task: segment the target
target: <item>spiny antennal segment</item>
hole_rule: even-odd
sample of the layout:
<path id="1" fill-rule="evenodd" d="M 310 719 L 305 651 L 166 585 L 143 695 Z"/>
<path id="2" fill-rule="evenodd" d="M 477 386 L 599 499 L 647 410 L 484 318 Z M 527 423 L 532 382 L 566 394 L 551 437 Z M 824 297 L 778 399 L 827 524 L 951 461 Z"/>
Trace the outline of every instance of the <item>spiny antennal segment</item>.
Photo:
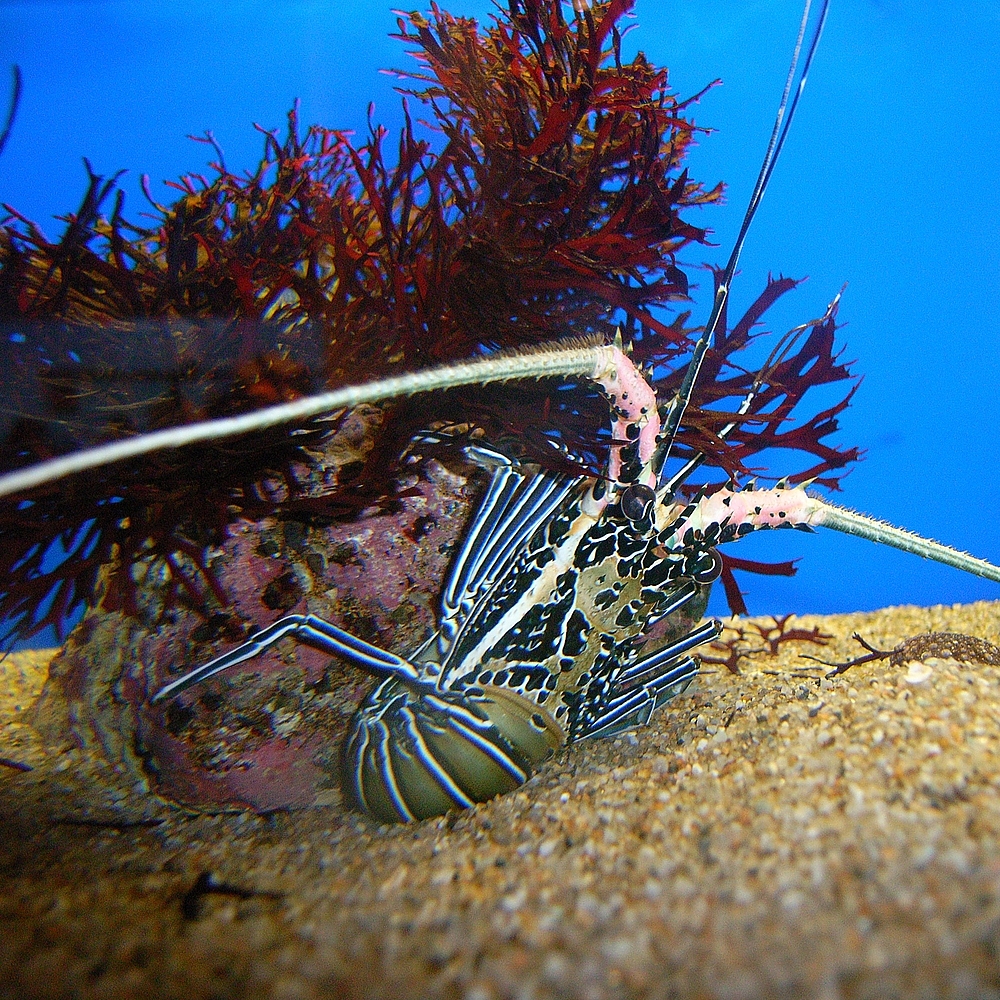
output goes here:
<path id="1" fill-rule="evenodd" d="M 681 387 L 666 408 L 656 461 L 662 487 L 665 477 L 666 459 L 670 454 L 684 415 L 694 390 L 706 352 L 724 316 L 730 288 L 748 232 L 768 185 L 792 123 L 827 17 L 829 0 L 824 0 L 799 74 L 798 66 L 810 18 L 811 0 L 806 0 L 786 83 L 776 116 L 771 136 L 756 183 L 728 262 L 720 276 L 708 322 L 696 343 Z"/>
<path id="2" fill-rule="evenodd" d="M 684 540 L 688 531 L 704 536 L 713 532 L 727 542 L 753 530 L 791 527 L 805 530 L 822 526 L 884 544 L 1000 583 L 1000 568 L 984 560 L 874 518 L 829 503 L 807 493 L 802 486 L 790 488 L 779 486 L 768 490 L 745 489 L 737 492 L 721 489 L 692 503 L 678 522 L 673 547 Z"/>
<path id="3" fill-rule="evenodd" d="M 1000 567 L 961 551 L 851 510 L 827 503 L 816 498 L 810 498 L 817 509 L 810 520 L 811 525 L 820 525 L 870 540 L 877 543 L 888 545 L 987 579 L 1000 582 Z"/>

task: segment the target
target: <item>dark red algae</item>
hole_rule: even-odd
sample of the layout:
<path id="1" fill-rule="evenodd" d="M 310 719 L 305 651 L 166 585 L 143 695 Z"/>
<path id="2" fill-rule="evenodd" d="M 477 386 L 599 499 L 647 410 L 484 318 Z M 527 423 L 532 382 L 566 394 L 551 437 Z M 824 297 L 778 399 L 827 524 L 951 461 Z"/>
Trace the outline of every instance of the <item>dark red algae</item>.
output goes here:
<path id="1" fill-rule="evenodd" d="M 622 55 L 621 35 L 630 0 L 596 2 L 568 17 L 564 4 L 510 1 L 487 28 L 439 9 L 400 17 L 398 35 L 420 63 L 399 85 L 436 128 L 421 138 L 409 115 L 396 143 L 376 124 L 360 145 L 336 130 L 314 126 L 303 133 L 293 110 L 285 137 L 264 132 L 264 155 L 254 173 L 236 177 L 218 160 L 210 177 L 184 176 L 151 227 L 128 222 L 115 181 L 92 174 L 85 198 L 55 242 L 10 207 L 0 230 L 0 470 L 12 470 L 79 449 L 493 351 L 582 336 L 623 336 L 664 400 L 679 387 L 695 330 L 687 325 L 688 280 L 677 255 L 708 240 L 689 216 L 722 195 L 689 179 L 683 158 L 697 135 L 691 105 L 669 91 L 666 70 Z M 548 383 L 459 390 L 111 465 L 0 503 L 0 613 L 10 638 L 28 638 L 88 610 L 53 669 L 38 719 L 57 729 L 67 725 L 139 782 L 153 775 L 162 793 L 193 805 L 247 804 L 262 810 L 336 799 L 339 735 L 370 678 L 307 648 L 283 648 L 166 706 L 151 710 L 147 700 L 161 684 L 287 612 L 312 611 L 390 649 L 412 648 L 433 628 L 438 590 L 482 479 L 453 446 L 422 449 L 419 462 L 403 457 L 414 432 L 444 425 L 563 471 L 598 474 L 609 446 L 607 403 L 593 387 Z M 858 450 L 828 444 L 853 388 L 824 410 L 800 418 L 802 398 L 815 387 L 851 380 L 835 346 L 835 312 L 813 322 L 766 360 L 753 356 L 762 315 L 797 282 L 777 277 L 738 322 L 719 326 L 678 441 L 680 458 L 702 452 L 717 481 L 757 473 L 760 453 L 781 448 L 784 477 L 833 487 Z M 725 557 L 723 581 L 734 610 L 743 606 L 732 570 L 792 571 Z M 759 389 L 746 413 L 732 413 L 754 384 Z"/>

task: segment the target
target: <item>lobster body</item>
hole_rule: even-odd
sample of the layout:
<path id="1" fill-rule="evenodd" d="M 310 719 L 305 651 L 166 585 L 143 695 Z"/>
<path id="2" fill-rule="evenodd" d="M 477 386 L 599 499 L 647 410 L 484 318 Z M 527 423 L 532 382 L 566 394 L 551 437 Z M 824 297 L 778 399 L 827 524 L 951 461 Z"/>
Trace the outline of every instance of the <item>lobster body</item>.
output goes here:
<path id="1" fill-rule="evenodd" d="M 441 629 L 411 657 L 418 681 L 388 678 L 364 701 L 352 721 L 345 747 L 344 786 L 353 804 L 385 821 L 423 818 L 489 798 L 522 784 L 555 749 L 574 740 L 612 733 L 647 721 L 654 709 L 686 688 L 698 669 L 686 651 L 718 633 L 716 622 L 691 630 L 703 613 L 716 564 L 709 550 L 698 546 L 672 551 L 663 546 L 673 529 L 666 521 L 674 506 L 651 503 L 628 518 L 620 500 L 602 506 L 593 496 L 607 487 L 592 480 L 567 480 L 500 465 L 468 531 L 444 591 Z M 546 497 L 556 508 L 536 523 L 524 513 L 546 513 Z"/>
<path id="2" fill-rule="evenodd" d="M 671 508 L 659 504 L 651 513 L 657 515 L 632 522 L 622 513 L 620 503 L 611 504 L 597 517 L 586 511 L 595 483 L 583 479 L 546 522 L 537 527 L 499 577 L 475 602 L 452 639 L 443 630 L 436 645 L 445 652 L 440 664 L 439 686 L 450 691 L 483 684 L 501 686 L 546 708 L 571 739 L 588 735 L 622 669 L 631 666 L 653 637 L 653 628 L 684 607 L 687 626 L 674 624 L 655 646 L 676 638 L 700 618 L 707 602 L 709 578 L 700 587 L 692 581 L 701 568 L 714 565 L 702 550 L 666 551 L 661 543 L 668 526 L 662 523 Z"/>
<path id="3" fill-rule="evenodd" d="M 571 478 L 520 466 L 495 451 L 474 445 L 465 452 L 493 470 L 488 488 L 469 525 L 442 592 L 439 629 L 408 657 L 383 650 L 316 616 L 287 615 L 236 648 L 171 682 L 156 695 L 157 702 L 254 656 L 286 636 L 345 657 L 385 679 L 364 700 L 350 723 L 344 750 L 343 788 L 350 803 L 384 821 L 411 821 L 480 802 L 519 786 L 559 747 L 579 739 L 609 735 L 648 721 L 655 709 L 684 690 L 698 671 L 689 650 L 717 635 L 721 627 L 715 620 L 696 627 L 720 564 L 704 532 L 684 532 L 680 526 L 700 508 L 673 504 L 640 481 L 649 478 L 648 464 L 638 466 L 633 482 Z M 646 427 L 654 435 L 659 423 L 655 417 L 633 436 L 641 441 Z M 618 352 L 619 364 L 628 373 L 631 364 Z"/>
<path id="4" fill-rule="evenodd" d="M 353 717 L 344 748 L 342 784 L 348 803 L 386 823 L 430 818 L 456 807 L 468 807 L 519 787 L 564 743 L 565 733 L 546 711 L 530 700 L 497 687 L 471 687 L 459 694 L 416 689 L 392 677 L 381 684 L 367 697 Z"/>

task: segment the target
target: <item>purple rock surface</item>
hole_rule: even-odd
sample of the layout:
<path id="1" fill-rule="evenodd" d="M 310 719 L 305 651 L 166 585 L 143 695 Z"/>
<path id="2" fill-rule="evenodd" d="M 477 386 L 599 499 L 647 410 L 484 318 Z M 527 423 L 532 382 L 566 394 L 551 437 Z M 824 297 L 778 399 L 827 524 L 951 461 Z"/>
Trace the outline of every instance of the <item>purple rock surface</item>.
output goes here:
<path id="1" fill-rule="evenodd" d="M 170 679 L 210 659 L 286 614 L 314 613 L 386 649 L 407 653 L 428 638 L 436 624 L 439 592 L 456 543 L 463 531 L 480 482 L 470 467 L 463 476 L 432 460 L 409 479 L 398 512 L 364 515 L 352 522 L 319 527 L 288 521 L 237 522 L 222 546 L 209 552 L 208 561 L 230 602 L 205 615 L 191 610 L 165 612 L 157 590 L 167 584 L 162 563 L 142 568 L 146 625 L 117 613 L 89 612 L 52 665 L 50 679 L 36 712 L 36 721 L 51 734 L 69 732 L 78 743 L 97 749 L 133 789 L 147 788 L 166 799 L 199 809 L 246 807 L 261 811 L 339 802 L 341 744 L 350 716 L 376 680 L 361 670 L 287 638 L 257 658 L 199 684 L 170 701 L 151 705 L 150 698 Z"/>

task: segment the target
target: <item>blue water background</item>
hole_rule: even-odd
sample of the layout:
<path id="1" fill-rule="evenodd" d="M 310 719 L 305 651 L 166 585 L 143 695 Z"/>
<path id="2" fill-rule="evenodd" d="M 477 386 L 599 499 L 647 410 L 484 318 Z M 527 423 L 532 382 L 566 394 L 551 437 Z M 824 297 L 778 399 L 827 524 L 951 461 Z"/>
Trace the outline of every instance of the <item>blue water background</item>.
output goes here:
<path id="1" fill-rule="evenodd" d="M 827 301 L 848 281 L 840 314 L 845 355 L 865 377 L 837 440 L 865 448 L 867 457 L 847 478 L 838 501 L 1000 562 L 996 508 L 1000 491 L 995 428 L 1000 414 L 1000 125 L 1000 11 L 986 0 L 949 6 L 928 0 L 836 0 L 791 139 L 748 244 L 733 299 L 737 313 L 761 290 L 769 272 L 810 279 L 769 317 L 778 331 L 822 314 Z M 213 131 L 232 170 L 255 166 L 262 148 L 252 121 L 283 132 L 287 108 L 299 97 L 302 121 L 364 132 L 369 101 L 377 120 L 395 130 L 401 122 L 400 101 L 382 67 L 413 67 L 401 44 L 387 38 L 396 20 L 384 1 L 142 2 L 4 0 L 0 5 L 0 70 L 17 61 L 24 71 L 24 96 L 15 131 L 0 161 L 0 199 L 39 222 L 50 236 L 62 230 L 51 216 L 75 209 L 86 186 L 82 155 L 103 175 L 125 168 L 126 214 L 134 218 L 147 208 L 138 180 L 149 173 L 155 195 L 172 200 L 161 181 L 204 168 L 211 151 L 184 138 Z M 693 111 L 697 123 L 715 128 L 690 158 L 694 178 L 728 183 L 727 205 L 705 210 L 694 220 L 713 229 L 720 248 L 688 251 L 688 264 L 725 261 L 764 151 L 798 21 L 795 0 L 637 0 L 637 27 L 625 44 L 670 67 L 673 88 L 687 96 L 718 76 L 725 80 Z M 829 531 L 812 536 L 762 532 L 730 550 L 746 558 L 801 558 L 799 575 L 791 579 L 741 576 L 752 613 L 852 611 L 903 603 L 930 604 L 1000 598 L 1000 586 Z M 486 0 L 450 0 L 448 10 L 482 18 L 493 8 Z M 694 316 L 704 319 L 709 305 L 702 276 Z M 720 591 L 714 610 L 725 612 Z"/>

